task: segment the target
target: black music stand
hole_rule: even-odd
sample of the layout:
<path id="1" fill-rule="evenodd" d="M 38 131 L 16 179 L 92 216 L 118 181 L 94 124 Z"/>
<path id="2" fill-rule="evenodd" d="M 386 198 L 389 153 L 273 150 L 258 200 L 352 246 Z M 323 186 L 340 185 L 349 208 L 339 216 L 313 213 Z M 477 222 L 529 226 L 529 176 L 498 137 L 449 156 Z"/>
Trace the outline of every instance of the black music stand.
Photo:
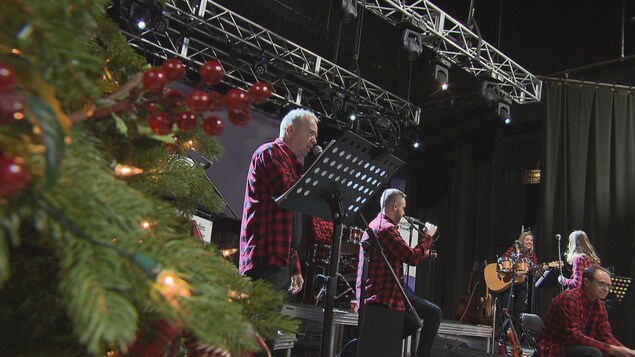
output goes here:
<path id="1" fill-rule="evenodd" d="M 541 276 L 534 284 L 535 288 L 544 288 L 559 289 L 558 277 L 560 274 L 560 269 L 549 269 L 545 270 Z"/>
<path id="2" fill-rule="evenodd" d="M 606 299 L 607 306 L 612 306 L 612 303 L 616 302 L 620 305 L 628 292 L 633 278 L 628 277 L 614 276 L 612 278 L 612 286 Z"/>
<path id="3" fill-rule="evenodd" d="M 360 213 L 375 193 L 380 190 L 404 163 L 384 149 L 378 147 L 350 131 L 330 143 L 300 179 L 286 192 L 275 200 L 280 207 L 334 221 L 334 228 L 324 309 L 324 321 L 320 357 L 330 357 L 334 355 L 333 317 L 334 299 L 337 287 L 337 273 L 339 269 L 339 258 L 343 225 L 351 223 L 356 214 Z"/>

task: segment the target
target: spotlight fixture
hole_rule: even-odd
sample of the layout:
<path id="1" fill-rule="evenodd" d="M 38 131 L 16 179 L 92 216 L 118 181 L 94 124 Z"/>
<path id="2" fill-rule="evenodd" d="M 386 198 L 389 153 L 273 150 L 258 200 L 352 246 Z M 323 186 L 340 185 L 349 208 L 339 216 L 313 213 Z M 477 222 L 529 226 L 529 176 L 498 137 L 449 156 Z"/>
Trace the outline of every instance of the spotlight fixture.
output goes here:
<path id="1" fill-rule="evenodd" d="M 333 108 L 333 112 L 336 113 L 340 111 L 344 108 L 344 94 L 338 92 L 333 95 L 332 100 L 331 98 Z"/>
<path id="2" fill-rule="evenodd" d="M 490 108 L 500 101 L 500 88 L 498 83 L 488 81 L 484 79 L 479 85 L 479 89 L 478 94 L 485 102 L 486 106 Z"/>
<path id="3" fill-rule="evenodd" d="M 342 22 L 346 23 L 350 22 L 356 18 L 358 13 L 357 8 L 357 0 L 342 0 L 339 9 L 339 11 Z"/>
<path id="4" fill-rule="evenodd" d="M 262 77 L 267 71 L 267 65 L 266 61 L 259 59 L 258 59 L 254 62 L 253 66 L 253 70 L 254 72 L 257 77 Z"/>
<path id="5" fill-rule="evenodd" d="M 423 48 L 421 42 L 421 35 L 413 30 L 407 28 L 403 30 L 402 43 L 402 48 L 406 55 L 407 59 L 411 61 L 417 58 L 422 54 Z"/>
<path id="6" fill-rule="evenodd" d="M 498 101 L 497 111 L 497 115 L 500 119 L 504 121 L 505 124 L 511 124 L 512 120 L 511 115 L 511 102 L 509 99 L 505 98 L 501 98 L 499 102 Z"/>
<path id="7" fill-rule="evenodd" d="M 151 23 L 151 13 L 149 8 L 143 4 L 135 1 L 131 3 L 129 13 L 129 19 L 132 26 L 135 30 L 141 31 L 146 30 Z"/>
<path id="8" fill-rule="evenodd" d="M 163 14 L 163 9 L 153 0 L 134 0 L 130 3 L 129 12 L 129 20 L 134 31 L 141 32 L 148 30 L 153 30 L 159 32 L 163 32 L 168 29 L 169 24 L 168 19 Z"/>
<path id="9" fill-rule="evenodd" d="M 441 85 L 441 90 L 447 90 L 449 85 L 449 68 L 451 67 L 451 63 L 446 59 L 439 57 L 435 58 L 431 64 L 433 69 L 432 78 L 436 81 Z"/>

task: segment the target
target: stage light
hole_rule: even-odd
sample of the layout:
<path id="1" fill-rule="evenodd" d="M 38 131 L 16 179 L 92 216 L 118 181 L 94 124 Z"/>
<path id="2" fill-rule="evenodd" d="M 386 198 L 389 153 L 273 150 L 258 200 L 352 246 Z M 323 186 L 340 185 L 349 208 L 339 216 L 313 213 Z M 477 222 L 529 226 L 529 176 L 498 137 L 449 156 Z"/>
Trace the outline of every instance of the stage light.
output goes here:
<path id="1" fill-rule="evenodd" d="M 505 98 L 501 98 L 501 99 L 498 104 L 497 109 L 497 115 L 500 119 L 504 121 L 505 124 L 511 124 L 512 120 L 511 115 L 511 111 L 510 107 L 512 102 Z"/>
<path id="2" fill-rule="evenodd" d="M 403 31 L 402 42 L 402 48 L 406 55 L 406 58 L 412 61 L 418 57 L 422 54 L 423 48 L 421 42 L 421 35 L 413 30 L 407 28 Z"/>
<path id="3" fill-rule="evenodd" d="M 478 95 L 484 100 L 487 107 L 492 107 L 500 101 L 500 88 L 498 83 L 492 82 L 485 80 L 480 83 L 479 88 Z"/>
<path id="4" fill-rule="evenodd" d="M 146 29 L 150 25 L 151 21 L 151 14 L 150 9 L 142 4 L 137 2 L 133 2 L 130 7 L 130 19 L 131 23 L 136 30 L 142 31 Z"/>
<path id="5" fill-rule="evenodd" d="M 442 90 L 447 90 L 449 86 L 449 68 L 451 67 L 451 63 L 447 60 L 440 57 L 438 57 L 431 62 L 433 70 L 432 78 L 440 84 Z"/>
<path id="6" fill-rule="evenodd" d="M 338 92 L 334 94 L 332 98 L 332 102 L 333 112 L 337 112 L 341 111 L 344 107 L 344 94 Z"/>
<path id="7" fill-rule="evenodd" d="M 140 32 L 147 30 L 153 30 L 158 32 L 162 32 L 166 31 L 169 25 L 169 21 L 163 14 L 163 10 L 154 0 L 135 0 L 130 3 L 129 14 L 129 20 L 132 27 L 135 31 Z"/>
<path id="8" fill-rule="evenodd" d="M 357 8 L 357 0 L 342 0 L 339 9 L 339 11 L 342 22 L 347 23 L 355 19 L 358 13 Z"/>
<path id="9" fill-rule="evenodd" d="M 421 145 L 419 141 L 415 141 L 413 144 L 413 148 L 417 149 L 420 148 Z"/>
<path id="10" fill-rule="evenodd" d="M 357 118 L 355 113 L 351 113 L 349 118 L 350 118 L 351 121 L 355 121 L 356 119 Z"/>
<path id="11" fill-rule="evenodd" d="M 259 77 L 263 76 L 267 71 L 267 63 L 264 61 L 259 59 L 257 60 L 256 60 L 253 66 L 253 70 L 256 76 Z"/>

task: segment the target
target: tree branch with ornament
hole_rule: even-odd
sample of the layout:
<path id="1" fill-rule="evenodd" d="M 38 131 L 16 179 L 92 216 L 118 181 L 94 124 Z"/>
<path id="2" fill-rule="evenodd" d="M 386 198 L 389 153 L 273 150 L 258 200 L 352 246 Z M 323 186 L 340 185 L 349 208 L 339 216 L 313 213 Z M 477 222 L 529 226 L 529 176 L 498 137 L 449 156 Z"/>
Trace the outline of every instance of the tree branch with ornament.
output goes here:
<path id="1" fill-rule="evenodd" d="M 250 104 L 263 104 L 272 96 L 272 83 L 257 82 L 250 86 L 247 92 L 237 88 L 230 89 L 223 95 L 216 91 L 208 91 L 198 88 L 218 85 L 223 80 L 225 73 L 222 63 L 213 59 L 202 64 L 199 69 L 200 82 L 190 94 L 186 95 L 179 90 L 169 87 L 170 82 L 181 81 L 186 74 L 186 67 L 180 59 L 171 58 L 164 61 L 161 66 L 151 68 L 134 75 L 115 91 L 87 108 L 67 115 L 71 124 L 78 124 L 90 119 L 99 118 L 126 111 L 133 111 L 143 115 L 147 112 L 145 119 L 152 133 L 159 136 L 164 136 L 173 133 L 175 123 L 178 131 L 185 133 L 191 132 L 200 125 L 205 133 L 210 136 L 220 135 L 226 127 L 223 119 L 214 112 L 227 108 L 227 116 L 231 123 L 237 126 L 245 125 L 251 120 Z M 17 80 L 15 73 L 9 64 L 0 62 L 0 125 L 7 125 L 16 120 L 24 118 L 25 101 L 15 92 Z M 10 183 L 0 190 L 0 196 L 6 196 L 26 188 L 30 177 L 21 159 L 1 156 L 0 163 L 5 165 L 4 173 L 0 173 L 0 182 Z"/>

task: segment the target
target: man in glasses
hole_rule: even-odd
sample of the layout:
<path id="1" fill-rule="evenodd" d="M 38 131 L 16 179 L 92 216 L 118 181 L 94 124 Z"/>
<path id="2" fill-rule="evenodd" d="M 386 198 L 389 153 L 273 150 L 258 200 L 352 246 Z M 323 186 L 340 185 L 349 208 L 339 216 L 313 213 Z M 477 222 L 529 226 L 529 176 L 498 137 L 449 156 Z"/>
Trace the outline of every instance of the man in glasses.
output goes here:
<path id="1" fill-rule="evenodd" d="M 635 351 L 624 346 L 612 334 L 604 301 L 611 287 L 611 274 L 602 267 L 588 267 L 583 274 L 582 287 L 571 289 L 555 297 L 548 309 L 543 327 L 537 343 L 538 352 L 541 357 L 576 356 L 602 357 L 603 355 L 624 356 L 635 356 Z"/>

